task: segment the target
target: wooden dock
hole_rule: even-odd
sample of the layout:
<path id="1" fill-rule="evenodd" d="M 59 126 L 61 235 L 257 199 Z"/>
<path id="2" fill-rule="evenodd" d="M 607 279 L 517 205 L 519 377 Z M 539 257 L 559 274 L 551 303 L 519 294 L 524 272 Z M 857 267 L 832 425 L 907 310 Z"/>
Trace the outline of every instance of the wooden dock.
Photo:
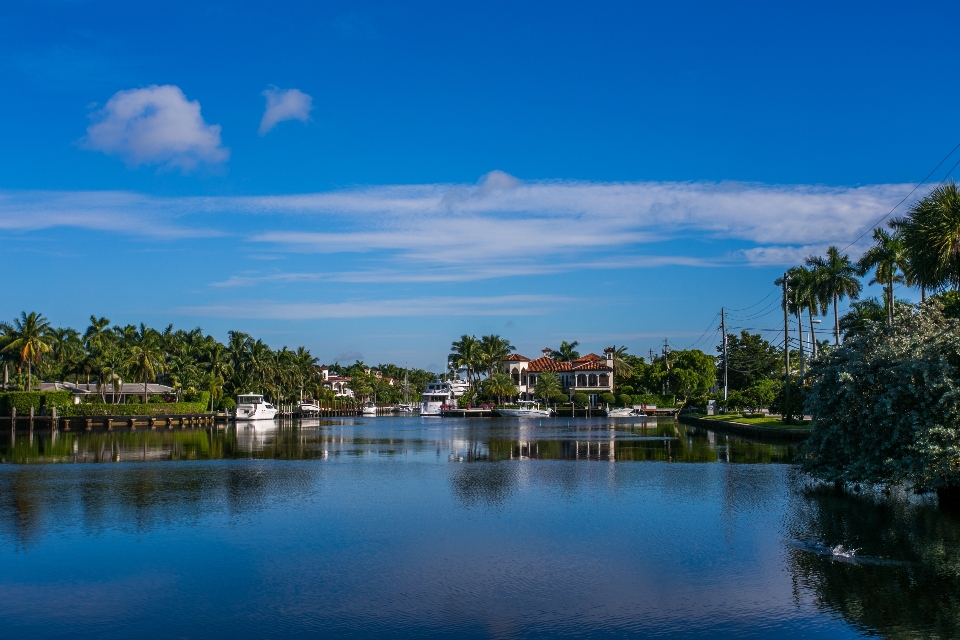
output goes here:
<path id="1" fill-rule="evenodd" d="M 476 408 L 464 409 L 456 408 L 458 409 L 445 409 L 441 410 L 441 417 L 461 417 L 468 418 L 493 417 L 494 414 L 492 410 Z"/>
<path id="2" fill-rule="evenodd" d="M 181 415 L 135 416 L 93 416 L 71 417 L 39 416 L 8 417 L 0 418 L 0 424 L 6 422 L 11 432 L 21 431 L 50 430 L 69 432 L 92 431 L 112 431 L 116 429 L 125 429 L 131 431 L 216 426 L 225 427 L 229 418 L 226 414 L 185 414 Z"/>

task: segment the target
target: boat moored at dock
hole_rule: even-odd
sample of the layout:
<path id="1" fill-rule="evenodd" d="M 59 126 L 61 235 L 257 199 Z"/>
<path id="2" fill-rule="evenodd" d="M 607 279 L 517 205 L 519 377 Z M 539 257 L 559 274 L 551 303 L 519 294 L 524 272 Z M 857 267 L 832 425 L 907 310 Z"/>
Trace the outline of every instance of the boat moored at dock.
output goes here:
<path id="1" fill-rule="evenodd" d="M 441 416 L 443 410 L 449 408 L 456 408 L 457 404 L 456 400 L 456 396 L 450 383 L 446 382 L 436 381 L 428 384 L 422 395 L 422 401 L 420 407 L 420 416 Z"/>
<path id="2" fill-rule="evenodd" d="M 273 420 L 277 413 L 277 409 L 271 403 L 267 402 L 261 394 L 242 394 L 237 396 L 237 405 L 234 414 L 235 419 L 239 421 L 264 420 Z"/>
<path id="3" fill-rule="evenodd" d="M 503 417 L 536 418 L 550 417 L 554 415 L 553 410 L 548 408 L 541 408 L 538 403 L 531 401 L 521 401 L 514 407 L 502 407 L 495 410 L 497 414 Z"/>

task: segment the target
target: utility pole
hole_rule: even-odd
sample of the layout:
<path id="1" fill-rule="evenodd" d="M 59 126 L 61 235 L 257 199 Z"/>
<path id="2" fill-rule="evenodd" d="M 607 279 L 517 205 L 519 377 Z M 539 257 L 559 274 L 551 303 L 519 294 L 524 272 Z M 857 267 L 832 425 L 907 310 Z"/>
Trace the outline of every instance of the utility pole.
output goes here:
<path id="1" fill-rule="evenodd" d="M 670 352 L 669 348 L 668 339 L 664 338 L 663 354 L 664 362 L 667 373 L 668 371 L 668 375 L 665 379 L 664 384 L 664 395 L 668 394 L 670 389 L 669 382 L 669 373 L 670 369 L 669 360 L 669 356 L 668 358 Z"/>
<path id="2" fill-rule="evenodd" d="M 652 349 L 653 348 L 649 349 L 649 360 L 651 364 L 654 362 L 654 353 Z"/>
<path id="3" fill-rule="evenodd" d="M 722 340 L 724 367 L 723 379 L 724 385 L 724 394 L 723 396 L 724 400 L 728 400 L 728 365 L 727 342 L 727 333 L 725 327 L 725 310 L 722 306 L 721 311 L 721 322 Z"/>
<path id="4" fill-rule="evenodd" d="M 782 284 L 784 319 L 784 352 L 785 374 L 785 404 L 783 414 L 784 424 L 790 424 L 790 370 L 789 347 L 789 320 L 787 300 L 788 284 L 787 274 L 784 272 Z"/>

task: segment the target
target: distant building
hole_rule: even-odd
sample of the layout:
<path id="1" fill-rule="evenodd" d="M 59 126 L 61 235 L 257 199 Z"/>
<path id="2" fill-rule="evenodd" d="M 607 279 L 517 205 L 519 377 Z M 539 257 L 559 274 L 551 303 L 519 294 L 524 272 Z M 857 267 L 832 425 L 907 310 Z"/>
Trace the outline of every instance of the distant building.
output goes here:
<path id="1" fill-rule="evenodd" d="M 353 391 L 349 386 L 352 377 L 346 376 L 338 376 L 330 373 L 328 366 L 324 365 L 319 367 L 324 381 L 323 386 L 334 391 L 335 397 L 345 397 L 354 398 L 355 396 Z"/>
<path id="2" fill-rule="evenodd" d="M 519 354 L 512 354 L 502 361 L 502 370 L 511 375 L 519 397 L 526 400 L 533 400 L 537 380 L 541 374 L 548 371 L 556 374 L 560 381 L 563 393 L 571 397 L 576 393 L 583 393 L 589 396 L 591 405 L 597 405 L 601 394 L 614 392 L 613 367 L 613 348 L 604 349 L 604 356 L 590 353 L 571 362 L 557 361 L 549 356 L 551 349 L 546 348 L 541 357 L 532 360 Z"/>
<path id="3" fill-rule="evenodd" d="M 104 383 L 101 388 L 95 383 L 83 383 L 77 384 L 69 382 L 40 382 L 40 391 L 68 391 L 74 394 L 74 402 L 78 403 L 83 398 L 89 396 L 104 397 L 108 403 L 125 403 L 128 397 L 142 397 L 144 393 L 144 384 L 135 382 Z M 175 390 L 171 387 L 156 383 L 148 383 L 146 387 L 149 396 L 172 396 L 176 394 Z"/>

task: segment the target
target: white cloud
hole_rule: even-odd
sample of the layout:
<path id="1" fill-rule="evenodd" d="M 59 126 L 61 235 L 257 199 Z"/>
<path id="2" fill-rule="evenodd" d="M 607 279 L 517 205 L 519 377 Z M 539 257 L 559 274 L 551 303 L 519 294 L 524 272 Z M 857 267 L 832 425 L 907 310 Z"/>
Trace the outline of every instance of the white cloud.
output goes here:
<path id="1" fill-rule="evenodd" d="M 304 320 L 338 318 L 394 317 L 429 317 L 452 316 L 547 315 L 562 307 L 567 308 L 572 304 L 583 302 L 568 298 L 540 295 L 507 295 L 487 297 L 427 297 L 387 300 L 369 300 L 332 303 L 284 303 L 272 301 L 249 301 L 239 304 L 216 304 L 182 308 L 177 311 L 191 315 L 230 318 Z"/>
<path id="2" fill-rule="evenodd" d="M 82 147 L 118 156 L 130 165 L 152 164 L 167 168 L 179 168 L 184 172 L 193 170 L 200 164 L 217 165 L 229 159 L 229 149 L 222 146 L 219 125 L 209 125 L 202 119 L 199 101 L 188 101 L 179 87 L 171 85 L 153 85 L 145 88 L 120 91 L 113 95 L 102 109 L 91 115 L 95 121 L 87 129 L 87 135 L 82 141 Z"/>
<path id="3" fill-rule="evenodd" d="M 288 120 L 298 120 L 304 122 L 308 121 L 310 112 L 313 108 L 311 96 L 296 89 L 282 90 L 274 87 L 261 92 L 266 99 L 266 108 L 259 129 L 259 135 L 263 136 L 270 131 L 280 122 Z"/>
<path id="4" fill-rule="evenodd" d="M 698 266 L 791 264 L 834 243 L 842 247 L 869 228 L 911 190 L 911 185 L 874 185 L 858 187 L 716 183 L 521 181 L 501 172 L 492 172 L 473 185 L 434 184 L 377 186 L 287 196 L 162 198 L 119 192 L 0 192 L 0 228 L 28 230 L 54 226 L 76 226 L 160 236 L 209 234 L 212 226 L 276 253 L 360 254 L 358 259 L 340 269 L 336 260 L 325 264 L 323 274 L 243 274 L 218 284 L 222 286 L 318 279 L 346 282 L 404 282 L 461 281 L 559 272 L 584 268 L 628 268 L 663 265 Z M 850 250 L 855 255 L 869 243 L 869 235 Z M 237 224 L 243 215 L 256 217 L 247 224 Z"/>

